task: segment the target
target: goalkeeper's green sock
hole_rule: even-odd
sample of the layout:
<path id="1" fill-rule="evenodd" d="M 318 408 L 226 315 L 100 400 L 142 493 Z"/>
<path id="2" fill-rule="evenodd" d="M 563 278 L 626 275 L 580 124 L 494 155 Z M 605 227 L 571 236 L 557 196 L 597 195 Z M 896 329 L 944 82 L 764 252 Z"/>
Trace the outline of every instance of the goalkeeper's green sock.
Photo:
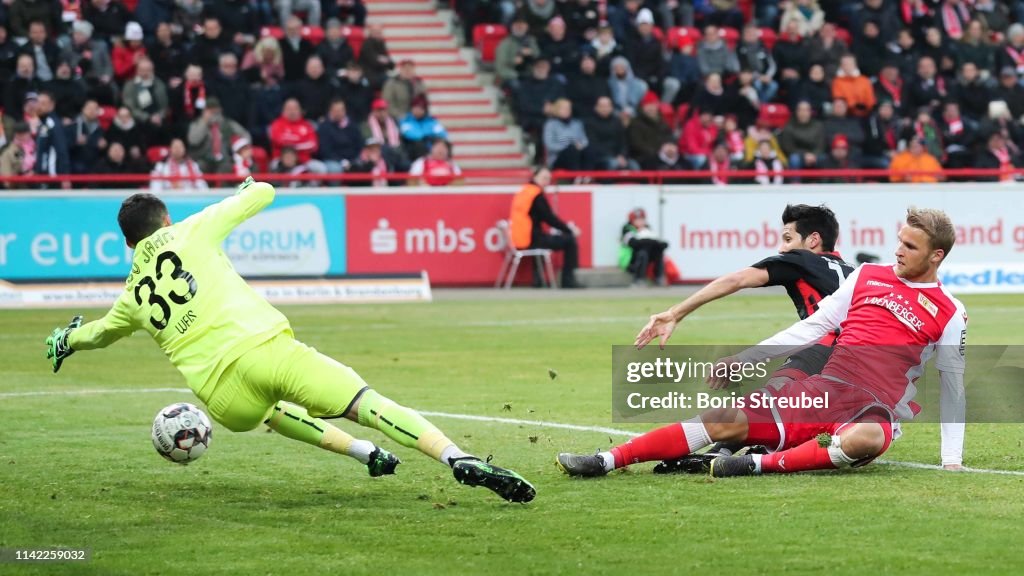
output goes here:
<path id="1" fill-rule="evenodd" d="M 358 422 L 362 425 L 377 429 L 404 446 L 417 449 L 423 453 L 451 467 L 452 460 L 470 456 L 464 452 L 435 426 L 415 411 L 394 402 L 371 389 L 366 391 L 359 400 Z"/>
<path id="2" fill-rule="evenodd" d="M 329 423 L 321 419 L 311 417 L 304 408 L 294 405 L 280 402 L 274 407 L 273 412 L 265 422 L 270 428 L 288 438 L 300 441 L 333 452 L 349 456 L 364 464 L 369 462 L 370 454 L 377 448 L 372 442 L 357 439 Z"/>

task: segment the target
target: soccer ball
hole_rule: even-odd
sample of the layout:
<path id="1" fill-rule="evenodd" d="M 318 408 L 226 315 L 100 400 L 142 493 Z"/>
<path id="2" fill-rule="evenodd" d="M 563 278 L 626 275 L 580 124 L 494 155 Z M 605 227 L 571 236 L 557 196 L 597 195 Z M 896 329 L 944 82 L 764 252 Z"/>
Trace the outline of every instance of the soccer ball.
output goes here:
<path id="1" fill-rule="evenodd" d="M 168 406 L 159 411 L 152 425 L 152 443 L 159 454 L 170 461 L 185 465 L 199 458 L 208 449 L 212 433 L 212 427 L 207 415 L 194 405 L 187 403 L 177 403 Z"/>

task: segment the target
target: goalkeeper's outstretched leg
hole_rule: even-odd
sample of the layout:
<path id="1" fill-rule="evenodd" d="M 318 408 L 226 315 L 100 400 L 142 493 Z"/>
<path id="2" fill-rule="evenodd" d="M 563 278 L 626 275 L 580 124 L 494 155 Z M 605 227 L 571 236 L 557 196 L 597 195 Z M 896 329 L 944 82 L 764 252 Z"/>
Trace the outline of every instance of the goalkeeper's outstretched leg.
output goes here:
<path id="1" fill-rule="evenodd" d="M 494 465 L 464 451 L 434 425 L 414 410 L 401 405 L 371 389 L 353 369 L 297 341 L 289 334 L 282 334 L 259 346 L 238 360 L 248 388 L 246 394 L 253 396 L 255 406 L 270 406 L 282 400 L 306 408 L 308 418 L 329 425 L 326 420 L 345 418 L 378 430 L 405 447 L 414 448 L 451 468 L 455 479 L 465 485 L 486 487 L 505 499 L 514 502 L 528 502 L 535 497 L 534 487 L 517 473 Z M 286 408 L 281 415 L 273 414 L 267 419 L 265 410 L 258 415 L 272 427 L 284 425 L 296 429 L 295 435 L 313 434 L 302 427 L 302 414 L 296 414 L 300 419 L 290 418 Z M 218 403 L 215 396 L 208 403 L 213 413 Z M 339 440 L 334 444 L 345 445 L 346 440 Z"/>

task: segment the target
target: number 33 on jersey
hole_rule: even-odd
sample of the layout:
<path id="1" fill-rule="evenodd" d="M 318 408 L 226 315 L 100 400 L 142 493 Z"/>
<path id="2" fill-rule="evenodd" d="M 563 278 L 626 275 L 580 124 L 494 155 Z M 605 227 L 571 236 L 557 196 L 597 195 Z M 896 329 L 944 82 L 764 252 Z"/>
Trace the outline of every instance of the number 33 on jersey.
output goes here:
<path id="1" fill-rule="evenodd" d="M 220 374 L 253 341 L 265 341 L 267 334 L 290 330 L 287 320 L 249 286 L 235 271 L 221 247 L 224 240 L 237 225 L 258 212 L 273 200 L 274 192 L 270 185 L 256 183 L 243 187 L 238 194 L 212 205 L 182 221 L 160 229 L 137 244 L 130 274 L 118 300 L 106 316 L 73 332 L 70 336 L 72 348 L 89 349 L 107 345 L 137 330 L 145 330 L 153 337 L 171 361 L 185 375 L 189 385 L 198 394 Z"/>

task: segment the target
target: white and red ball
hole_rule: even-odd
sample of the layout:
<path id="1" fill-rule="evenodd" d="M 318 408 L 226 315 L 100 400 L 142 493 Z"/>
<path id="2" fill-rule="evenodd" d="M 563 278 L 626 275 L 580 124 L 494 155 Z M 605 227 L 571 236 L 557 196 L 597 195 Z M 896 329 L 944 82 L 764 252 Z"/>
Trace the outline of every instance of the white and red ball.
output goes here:
<path id="1" fill-rule="evenodd" d="M 160 455 L 169 460 L 181 464 L 187 464 L 198 459 L 209 448 L 212 432 L 212 426 L 206 414 L 194 405 L 187 403 L 176 403 L 161 409 L 154 420 L 152 428 L 152 439 L 154 447 Z"/>

